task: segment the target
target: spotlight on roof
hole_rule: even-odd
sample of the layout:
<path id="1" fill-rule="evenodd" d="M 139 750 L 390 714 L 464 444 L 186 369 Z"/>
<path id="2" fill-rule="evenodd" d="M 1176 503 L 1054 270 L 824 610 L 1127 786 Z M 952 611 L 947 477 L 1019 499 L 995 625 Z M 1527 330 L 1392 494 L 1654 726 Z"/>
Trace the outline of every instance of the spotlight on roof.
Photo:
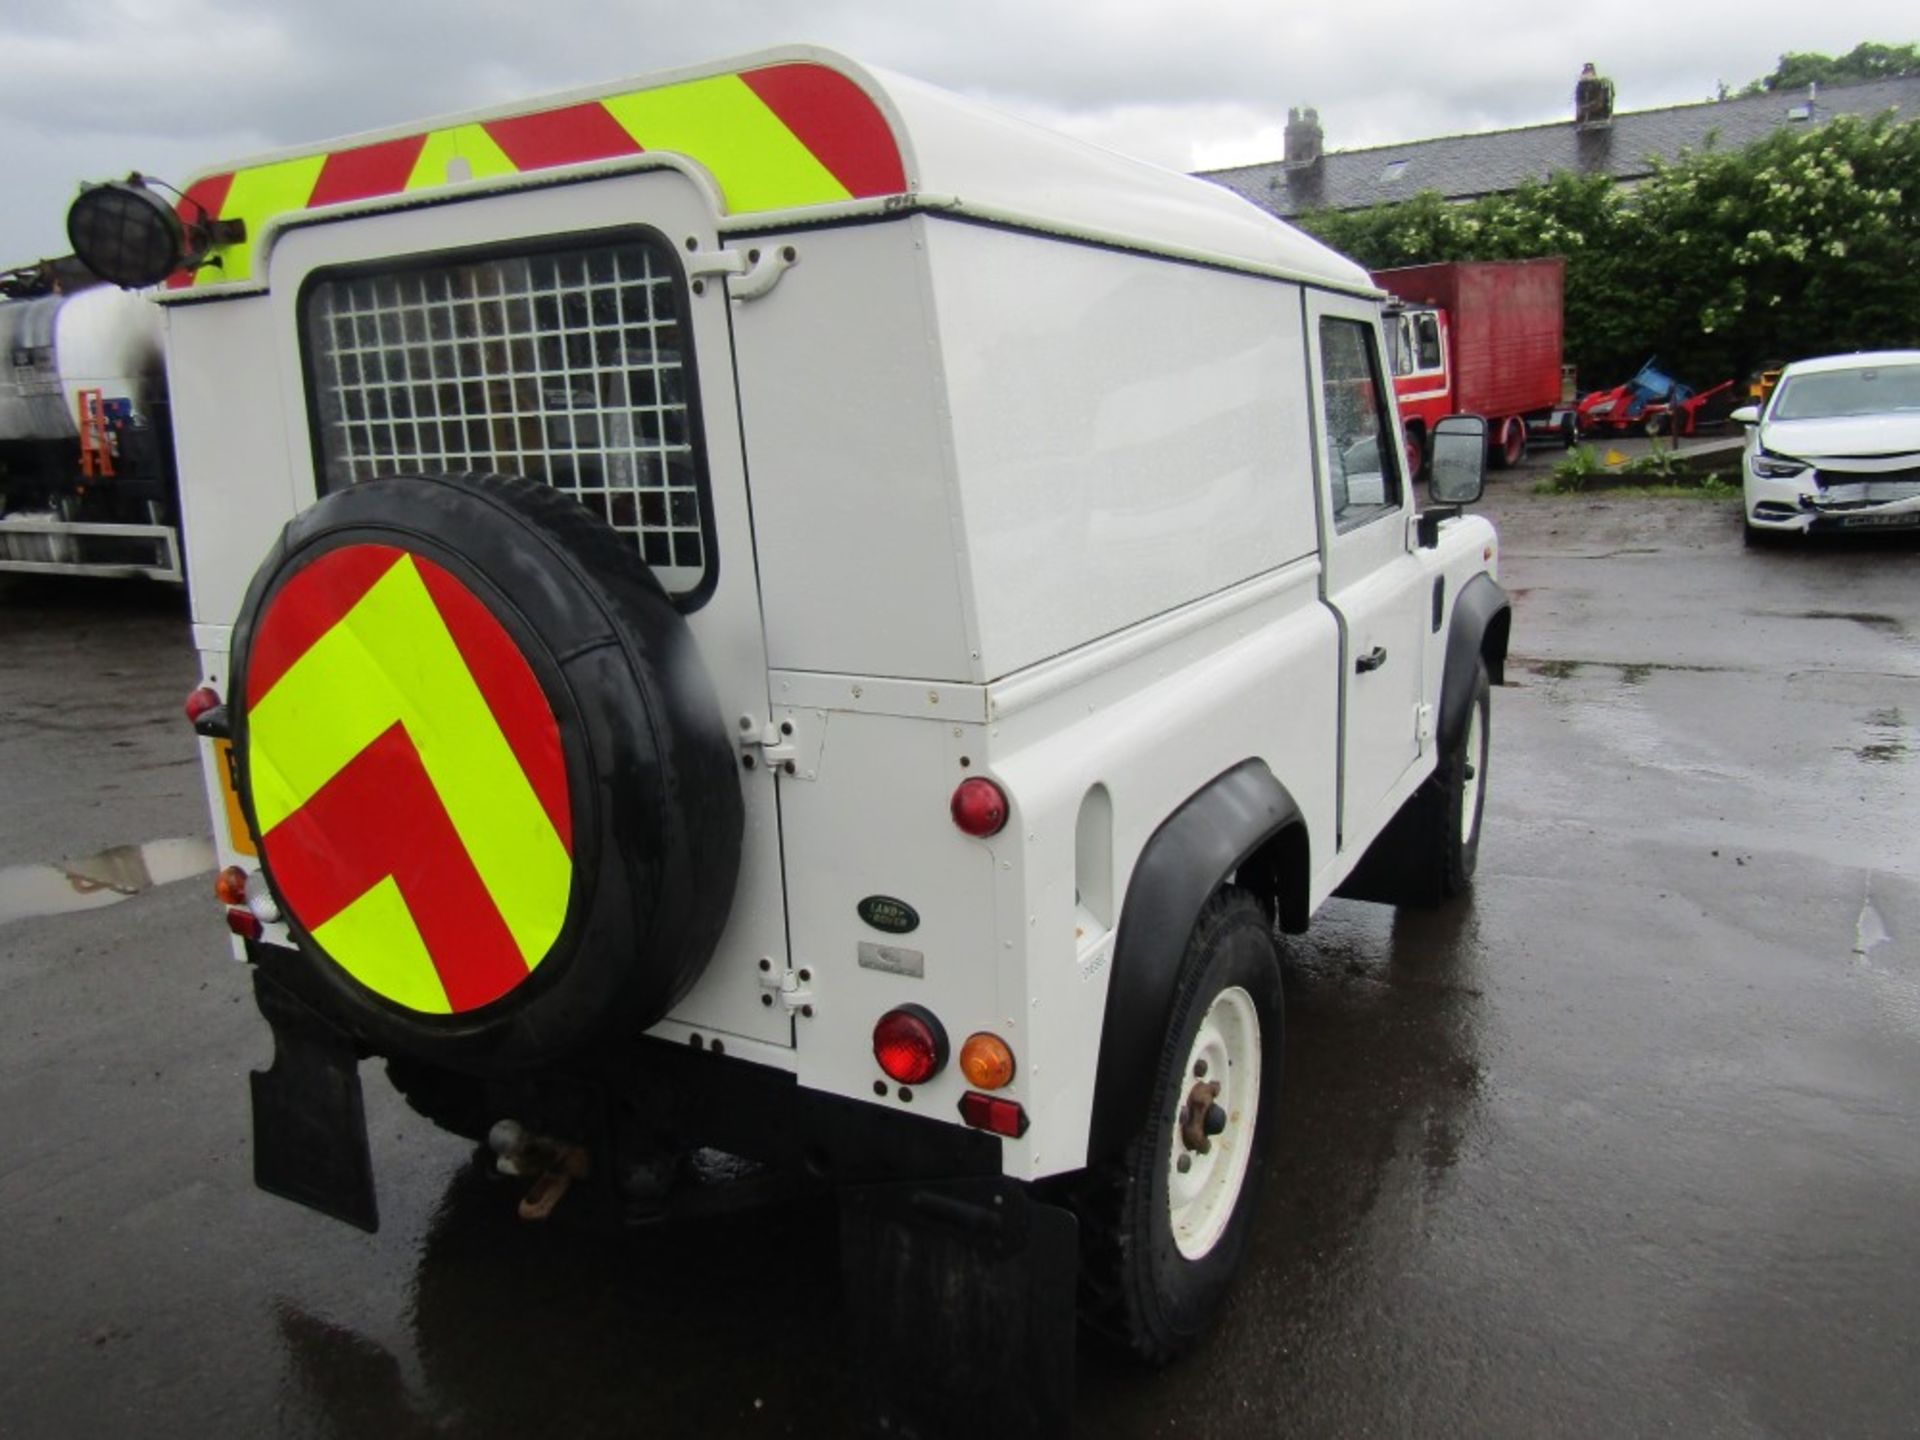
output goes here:
<path id="1" fill-rule="evenodd" d="M 98 277 L 128 290 L 158 284 L 177 271 L 206 264 L 213 246 L 243 242 L 246 228 L 240 220 L 216 220 L 197 204 L 188 203 L 195 213 L 185 219 L 171 202 L 154 191 L 146 178 L 136 173 L 123 180 L 83 186 L 67 212 L 67 232 L 74 254 Z"/>

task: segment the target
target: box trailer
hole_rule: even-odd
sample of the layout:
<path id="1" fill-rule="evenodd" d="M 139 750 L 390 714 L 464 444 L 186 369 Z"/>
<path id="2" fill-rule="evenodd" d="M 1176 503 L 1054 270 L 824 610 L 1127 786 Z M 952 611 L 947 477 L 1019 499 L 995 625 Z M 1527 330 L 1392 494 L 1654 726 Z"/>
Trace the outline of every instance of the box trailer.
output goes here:
<path id="1" fill-rule="evenodd" d="M 1577 440 L 1577 424 L 1563 372 L 1564 259 L 1550 257 L 1517 261 L 1448 262 L 1375 271 L 1372 279 L 1390 295 L 1386 325 L 1395 373 L 1395 389 L 1406 431 L 1410 466 L 1418 471 L 1435 421 L 1450 413 L 1471 413 L 1487 419 L 1492 460 L 1497 466 L 1518 464 L 1531 439 L 1551 438 L 1569 447 Z"/>

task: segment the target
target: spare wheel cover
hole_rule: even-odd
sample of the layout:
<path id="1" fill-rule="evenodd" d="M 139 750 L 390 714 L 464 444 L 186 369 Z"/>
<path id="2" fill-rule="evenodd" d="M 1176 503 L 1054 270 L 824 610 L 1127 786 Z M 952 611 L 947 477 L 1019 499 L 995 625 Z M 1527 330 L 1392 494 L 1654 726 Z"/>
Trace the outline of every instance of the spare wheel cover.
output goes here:
<path id="1" fill-rule="evenodd" d="M 291 521 L 254 580 L 235 633 L 232 690 L 242 807 L 298 953 L 262 946 L 255 953 L 274 976 L 380 1053 L 406 1054 L 485 1074 L 524 1068 L 656 1022 L 694 982 L 723 928 L 737 873 L 742 817 L 739 774 L 713 693 L 684 620 L 630 547 L 570 499 L 525 480 L 473 476 L 384 478 L 343 488 Z"/>

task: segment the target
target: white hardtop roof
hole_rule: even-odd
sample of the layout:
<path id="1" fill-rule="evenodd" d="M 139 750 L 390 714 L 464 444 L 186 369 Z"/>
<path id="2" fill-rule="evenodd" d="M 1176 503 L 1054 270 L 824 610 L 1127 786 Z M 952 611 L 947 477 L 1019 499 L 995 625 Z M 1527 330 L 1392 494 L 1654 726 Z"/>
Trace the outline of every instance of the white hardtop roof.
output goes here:
<path id="1" fill-rule="evenodd" d="M 921 82 L 867 67 L 826 49 L 792 46 L 258 157 L 196 179 L 187 193 L 217 195 L 208 211 L 245 222 L 249 239 L 225 255 L 226 268 L 176 278 L 172 285 L 204 290 L 251 288 L 254 250 L 268 251 L 278 226 L 350 210 L 428 203 L 455 189 L 465 193 L 550 182 L 560 174 L 677 165 L 707 181 L 727 232 L 912 211 L 945 213 L 1373 296 L 1381 293 L 1363 268 L 1223 187 L 1098 148 Z M 472 179 L 419 170 L 376 193 L 362 182 L 348 190 L 318 182 L 322 169 L 427 140 L 429 156 L 465 135 L 600 107 L 631 116 L 634 103 L 666 102 L 719 81 L 815 66 L 849 81 L 884 122 L 900 161 L 885 195 L 872 188 L 751 203 L 725 173 L 752 147 L 746 135 L 710 131 L 702 142 L 632 127 L 631 153 L 571 163 L 553 159 L 499 166 Z"/>
<path id="2" fill-rule="evenodd" d="M 1292 277 L 1322 286 L 1377 295 L 1380 291 L 1363 267 L 1223 187 L 1094 146 L 939 88 L 882 70 L 861 70 L 839 57 L 813 52 L 872 87 L 871 91 L 894 116 L 911 177 L 930 204 L 951 196 L 958 212 L 1043 230 Z"/>

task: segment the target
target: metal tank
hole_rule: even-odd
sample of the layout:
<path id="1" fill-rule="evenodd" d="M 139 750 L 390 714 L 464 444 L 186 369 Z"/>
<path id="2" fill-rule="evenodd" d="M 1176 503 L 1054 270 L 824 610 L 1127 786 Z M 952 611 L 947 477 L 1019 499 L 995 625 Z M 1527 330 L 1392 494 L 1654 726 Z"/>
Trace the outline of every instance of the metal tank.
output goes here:
<path id="1" fill-rule="evenodd" d="M 0 442 L 78 440 L 77 400 L 81 389 L 99 389 L 107 396 L 127 398 L 143 410 L 162 395 L 163 380 L 161 318 L 157 307 L 141 295 L 101 286 L 74 294 L 0 301 Z"/>

